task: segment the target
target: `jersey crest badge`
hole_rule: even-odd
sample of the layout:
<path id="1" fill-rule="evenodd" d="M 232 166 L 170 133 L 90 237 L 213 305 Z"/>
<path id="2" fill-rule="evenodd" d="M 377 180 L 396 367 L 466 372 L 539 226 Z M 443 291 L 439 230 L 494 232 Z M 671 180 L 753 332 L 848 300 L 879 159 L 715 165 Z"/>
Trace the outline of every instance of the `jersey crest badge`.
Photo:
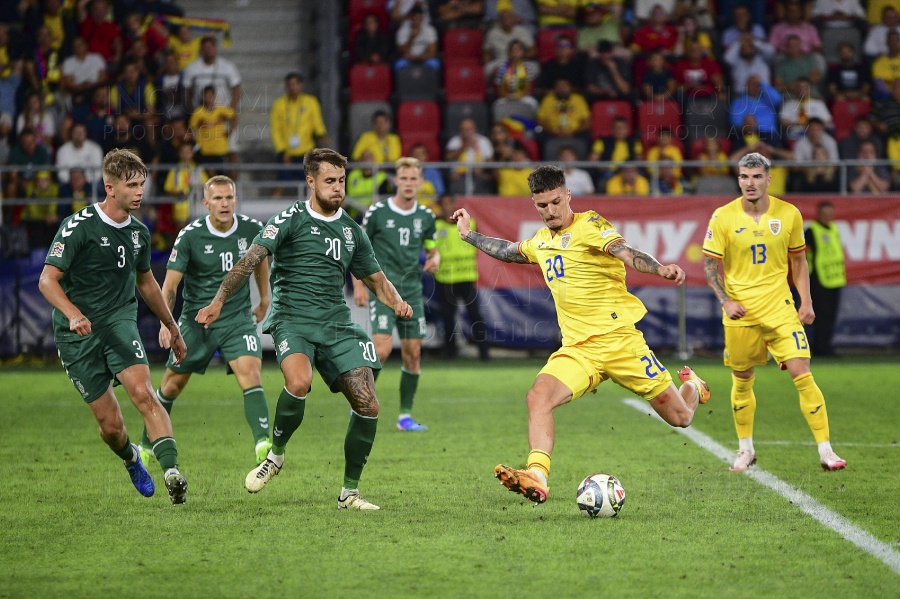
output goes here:
<path id="1" fill-rule="evenodd" d="M 50 257 L 54 257 L 61 258 L 63 254 L 64 250 L 65 244 L 59 242 L 55 242 L 52 247 L 50 253 Z"/>
<path id="2" fill-rule="evenodd" d="M 99 244 L 103 247 L 107 247 L 110 245 L 108 237 L 101 237 L 101 244 Z"/>
<path id="3" fill-rule="evenodd" d="M 139 247 L 139 232 L 137 231 L 132 231 L 131 235 L 134 246 Z"/>
<path id="4" fill-rule="evenodd" d="M 262 234 L 262 239 L 273 239 L 277 236 L 279 229 L 273 225 L 267 225 Z"/>
<path id="5" fill-rule="evenodd" d="M 413 223 L 414 225 L 414 234 L 418 235 L 421 234 L 422 230 L 422 219 L 414 219 Z"/>
<path id="6" fill-rule="evenodd" d="M 175 262 L 177 259 L 177 249 L 173 249 L 170 255 L 169 262 Z"/>
<path id="7" fill-rule="evenodd" d="M 214 253 L 212 244 L 206 244 L 204 254 L 210 254 Z"/>
<path id="8" fill-rule="evenodd" d="M 239 238 L 237 244 L 240 256 L 241 258 L 245 255 L 248 250 L 247 245 L 247 238 Z"/>
<path id="9" fill-rule="evenodd" d="M 781 221 L 778 219 L 769 219 L 769 228 L 773 235 L 777 235 L 781 229 Z"/>
<path id="10" fill-rule="evenodd" d="M 353 238 L 352 231 L 353 230 L 349 227 L 343 227 L 343 232 L 346 242 L 351 242 Z"/>
<path id="11" fill-rule="evenodd" d="M 566 233 L 561 236 L 561 248 L 566 250 L 571 240 L 571 233 Z"/>

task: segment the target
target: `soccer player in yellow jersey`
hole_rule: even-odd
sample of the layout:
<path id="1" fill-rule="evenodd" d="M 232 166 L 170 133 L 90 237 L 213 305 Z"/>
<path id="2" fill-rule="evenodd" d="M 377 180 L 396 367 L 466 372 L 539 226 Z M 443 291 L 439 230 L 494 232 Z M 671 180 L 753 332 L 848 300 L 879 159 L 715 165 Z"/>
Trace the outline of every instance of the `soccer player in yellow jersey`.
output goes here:
<path id="1" fill-rule="evenodd" d="M 771 181 L 769 160 L 755 151 L 740 159 L 738 180 L 743 196 L 714 211 L 703 246 L 705 278 L 722 305 L 725 334 L 724 363 L 733 370 L 731 400 L 740 448 L 731 471 L 743 471 L 757 462 L 752 440 L 756 400 L 753 392 L 754 366 L 768 364 L 767 350 L 789 372 L 799 393 L 801 409 L 811 428 L 818 446 L 821 464 L 824 470 L 842 469 L 847 464 L 831 449 L 825 400 L 810 371 L 810 351 L 802 324 L 812 324 L 815 317 L 812 304 L 801 214 L 795 206 L 769 195 L 767 189 Z M 787 279 L 789 264 L 801 301 L 800 309 L 795 311 Z M 719 269 L 719 261 L 723 263 L 724 281 Z"/>
<path id="2" fill-rule="evenodd" d="M 529 414 L 528 434 L 530 450 L 525 471 L 498 464 L 494 475 L 511 491 L 519 493 L 535 503 L 544 503 L 548 494 L 547 480 L 555 437 L 553 409 L 593 390 L 607 378 L 649 401 L 656 412 L 672 426 L 688 427 L 699 404 L 709 400 L 708 385 L 686 367 L 678 375 L 685 384 L 676 389 L 671 376 L 647 346 L 642 334 L 634 325 L 647 312 L 641 301 L 627 291 L 624 265 L 683 284 L 686 274 L 675 264 L 663 266 L 653 257 L 629 246 L 609 222 L 593 211 L 575 214 L 570 207 L 571 192 L 566 188 L 564 171 L 554 166 L 541 166 L 529 175 L 529 185 L 535 206 L 545 225 L 532 239 L 518 243 L 486 236 L 470 229 L 470 215 L 462 208 L 453 214 L 461 238 L 491 256 L 504 262 L 539 265 L 553 296 L 563 337 L 563 346 L 549 358 L 526 397 Z"/>

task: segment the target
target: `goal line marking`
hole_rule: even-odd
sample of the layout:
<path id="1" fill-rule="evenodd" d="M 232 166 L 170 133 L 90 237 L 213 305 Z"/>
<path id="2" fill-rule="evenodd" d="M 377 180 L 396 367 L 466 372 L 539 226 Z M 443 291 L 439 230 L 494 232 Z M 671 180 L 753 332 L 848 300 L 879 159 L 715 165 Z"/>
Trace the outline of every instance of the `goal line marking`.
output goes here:
<path id="1" fill-rule="evenodd" d="M 755 466 L 744 473 L 762 485 L 773 490 L 788 500 L 802 511 L 858 547 L 881 561 L 900 576 L 900 552 L 895 550 L 892 544 L 883 542 L 802 491 L 773 475 Z M 701 431 L 690 428 L 672 428 L 724 462 L 731 463 L 734 453 Z M 652 416 L 664 423 L 647 402 L 631 398 L 621 400 L 627 405 L 641 412 Z"/>

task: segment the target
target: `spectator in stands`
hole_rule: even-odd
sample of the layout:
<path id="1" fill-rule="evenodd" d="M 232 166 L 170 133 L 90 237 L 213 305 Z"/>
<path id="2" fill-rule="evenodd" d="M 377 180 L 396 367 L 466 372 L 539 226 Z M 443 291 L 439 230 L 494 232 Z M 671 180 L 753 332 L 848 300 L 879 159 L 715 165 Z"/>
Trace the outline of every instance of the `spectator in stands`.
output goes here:
<path id="1" fill-rule="evenodd" d="M 444 28 L 457 28 L 461 27 L 478 28 L 484 13 L 484 3 L 480 0 L 442 0 L 437 7 L 437 13 L 440 21 Z"/>
<path id="2" fill-rule="evenodd" d="M 800 80 L 806 80 L 814 85 L 810 86 L 810 92 L 816 97 L 821 97 L 817 86 L 822 76 L 818 66 L 818 61 L 815 56 L 801 52 L 801 40 L 796 36 L 790 36 L 786 43 L 787 51 L 776 60 L 773 75 L 773 83 L 783 94 L 790 95 L 796 98 L 800 93 Z"/>
<path id="3" fill-rule="evenodd" d="M 32 247 L 48 247 L 53 240 L 59 220 L 57 202 L 43 203 L 33 202 L 25 205 L 19 215 L 20 221 L 28 230 Z M 26 184 L 25 197 L 34 200 L 56 200 L 59 196 L 59 188 L 52 178 L 52 173 L 48 171 L 38 171 L 32 181 Z"/>
<path id="4" fill-rule="evenodd" d="M 681 169 L 668 165 L 660 165 L 657 181 L 657 190 L 660 195 L 671 196 L 683 195 L 685 192 L 685 183 L 679 173 Z"/>
<path id="5" fill-rule="evenodd" d="M 872 65 L 872 69 L 871 73 L 874 90 L 874 97 L 877 99 L 883 99 L 889 97 L 894 81 L 900 79 L 900 32 L 894 31 L 889 31 L 887 37 L 888 53 L 876 59 Z"/>
<path id="6" fill-rule="evenodd" d="M 141 76 L 140 69 L 136 63 L 130 62 L 125 65 L 119 80 L 110 90 L 110 103 L 116 114 L 126 114 L 131 120 L 132 127 L 142 126 L 143 131 L 149 132 L 157 119 L 155 112 L 155 90 L 153 84 Z"/>
<path id="7" fill-rule="evenodd" d="M 493 150 L 492 160 L 496 162 L 506 162 L 511 160 L 512 149 L 514 140 L 510 137 L 508 129 L 501 123 L 496 123 L 492 126 L 489 137 Z"/>
<path id="8" fill-rule="evenodd" d="M 777 134 L 778 128 L 778 109 L 782 102 L 782 96 L 774 87 L 762 81 L 759 76 L 753 75 L 747 81 L 746 91 L 734 98 L 730 106 L 729 113 L 732 126 L 736 129 L 742 128 L 746 115 L 753 115 L 755 124 L 761 132 L 769 134 Z"/>
<path id="9" fill-rule="evenodd" d="M 522 25 L 515 12 L 511 10 L 502 10 L 498 16 L 498 22 L 492 26 L 485 36 L 482 48 L 482 56 L 486 77 L 491 78 L 494 74 L 495 70 L 509 60 L 508 51 L 510 44 L 514 41 L 520 42 L 525 49 L 526 58 L 533 58 L 535 54 L 535 38 L 528 28 Z"/>
<path id="10" fill-rule="evenodd" d="M 298 73 L 289 73 L 285 78 L 286 94 L 275 100 L 270 113 L 270 134 L 278 159 L 284 164 L 293 164 L 302 165 L 304 155 L 319 145 L 330 146 L 330 140 L 321 113 L 320 103 L 315 96 L 303 93 L 303 77 Z M 303 178 L 303 168 L 297 167 L 295 171 L 278 170 L 278 179 L 282 181 L 294 181 Z M 280 188 L 273 191 L 273 197 L 280 197 L 284 191 Z"/>
<path id="11" fill-rule="evenodd" d="M 189 196 L 194 189 L 198 189 L 205 184 L 209 177 L 206 171 L 195 162 L 194 151 L 190 144 L 182 144 L 179 150 L 179 159 L 176 167 L 168 172 L 163 188 L 164 193 L 169 196 L 174 196 L 178 199 L 173 206 L 171 216 L 176 231 L 184 227 L 189 219 Z"/>
<path id="12" fill-rule="evenodd" d="M 419 5 L 410 10 L 410 17 L 400 27 L 396 35 L 396 46 L 399 57 L 394 66 L 396 71 L 411 64 L 421 63 L 440 72 L 441 62 L 437 57 L 437 49 L 438 35 L 434 27 L 424 21 L 424 11 Z"/>
<path id="13" fill-rule="evenodd" d="M 881 166 L 864 165 L 851 167 L 848 173 L 849 189 L 856 193 L 885 193 L 891 186 L 891 175 L 887 167 Z M 860 144 L 857 160 L 876 160 L 875 147 L 871 142 L 864 142 Z"/>
<path id="14" fill-rule="evenodd" d="M 51 46 L 52 34 L 47 26 L 42 26 L 37 30 L 36 37 L 37 44 L 32 52 L 30 52 L 25 62 L 25 74 L 32 91 L 40 93 L 42 97 L 53 103 L 62 104 L 61 99 L 57 97 L 62 76 L 61 72 L 62 58 L 59 52 Z"/>
<path id="15" fill-rule="evenodd" d="M 109 88 L 105 86 L 100 86 L 94 89 L 92 103 L 77 110 L 73 111 L 72 117 L 75 122 L 83 122 L 87 127 L 88 137 L 102 146 L 106 135 L 113 127 L 114 114 L 109 99 Z"/>
<path id="16" fill-rule="evenodd" d="M 642 23 L 653 19 L 653 10 L 658 7 L 666 12 L 667 18 L 674 13 L 676 0 L 634 0 L 634 15 L 638 21 Z"/>
<path id="17" fill-rule="evenodd" d="M 678 37 L 674 51 L 675 56 L 688 56 L 691 46 L 696 45 L 702 46 L 703 56 L 713 58 L 713 47 L 711 38 L 706 32 L 698 30 L 696 20 L 693 16 L 689 15 L 682 18 L 680 23 L 675 27 L 678 33 Z"/>
<path id="18" fill-rule="evenodd" d="M 445 147 L 445 159 L 450 162 L 454 161 L 468 165 L 473 165 L 490 161 L 493 155 L 494 149 L 489 139 L 478 132 L 476 122 L 471 119 L 463 119 L 459 126 L 459 133 L 450 138 Z M 492 177 L 482 169 L 472 168 L 476 191 L 482 193 L 489 193 L 492 187 L 491 183 Z M 465 191 L 465 178 L 468 168 L 458 168 L 451 176 L 451 192 L 458 193 Z"/>
<path id="19" fill-rule="evenodd" d="M 835 193 L 840 191 L 840 181 L 837 166 L 830 166 L 819 166 L 800 169 L 801 173 L 796 176 L 798 183 L 794 191 L 805 193 Z M 827 148 L 818 145 L 813 147 L 811 160 L 820 161 L 830 161 Z"/>
<path id="20" fill-rule="evenodd" d="M 489 24 L 493 24 L 500 20 L 500 15 L 504 12 L 509 12 L 515 16 L 515 22 L 524 26 L 529 32 L 534 33 L 537 26 L 535 26 L 537 17 L 533 0 L 486 0 L 484 21 Z"/>
<path id="21" fill-rule="evenodd" d="M 447 191 L 440 170 L 434 167 L 426 167 L 422 166 L 421 171 L 423 182 L 419 190 L 417 197 L 427 205 L 431 205 L 441 196 Z M 430 158 L 427 146 L 420 143 L 412 146 L 409 151 L 411 157 L 416 158 L 422 164 L 429 162 Z"/>
<path id="22" fill-rule="evenodd" d="M 192 114 L 189 123 L 189 127 L 192 131 L 199 147 L 199 162 L 207 167 L 212 174 L 219 174 L 219 169 L 216 165 L 223 165 L 229 152 L 229 131 L 234 129 L 235 113 L 233 108 L 216 104 L 216 88 L 209 84 L 204 90 L 203 99 L 203 105 Z"/>
<path id="23" fill-rule="evenodd" d="M 647 70 L 643 73 L 641 86 L 644 100 L 669 100 L 673 98 L 677 85 L 676 80 L 672 72 L 666 65 L 664 55 L 662 51 L 655 51 L 649 55 L 647 63 Z"/>
<path id="24" fill-rule="evenodd" d="M 889 32 L 894 31 L 900 34 L 900 12 L 892 6 L 888 5 L 883 10 L 881 23 L 873 25 L 870 28 L 863 47 L 863 51 L 866 56 L 873 60 L 881 55 L 888 54 L 889 50 L 887 37 Z"/>
<path id="25" fill-rule="evenodd" d="M 58 130 L 55 114 L 51 110 L 46 110 L 40 94 L 32 93 L 27 96 L 24 109 L 19 115 L 16 121 L 16 131 L 18 135 L 27 127 L 34 132 L 37 144 L 44 146 L 52 152 L 54 145 L 54 139 L 57 134 Z"/>
<path id="26" fill-rule="evenodd" d="M 526 52 L 524 45 L 517 40 L 512 40 L 507 55 L 508 53 L 509 60 L 497 68 L 494 77 L 495 92 L 496 96 L 495 105 L 513 101 L 523 102 L 530 105 L 536 110 L 538 105 L 537 100 L 532 96 L 534 84 L 539 75 L 540 69 L 535 61 L 525 60 Z"/>
<path id="27" fill-rule="evenodd" d="M 578 0 L 536 0 L 538 15 L 538 25 L 541 27 L 564 26 L 571 26 L 575 24 L 578 7 Z"/>
<path id="28" fill-rule="evenodd" d="M 597 2 L 590 1 L 581 3 L 582 10 L 576 41 L 577 51 L 584 52 L 592 59 L 596 58 L 598 44 L 604 40 L 612 42 L 608 37 L 608 29 L 605 25 L 606 21 L 611 20 L 606 18 L 608 13 L 603 5 Z M 615 38 L 618 39 L 617 30 Z"/>
<path id="29" fill-rule="evenodd" d="M 714 0 L 676 0 L 673 10 L 673 14 L 676 19 L 683 19 L 689 16 L 695 20 L 697 27 L 706 30 L 713 30 L 716 25 L 716 8 Z"/>
<path id="30" fill-rule="evenodd" d="M 678 40 L 678 33 L 676 28 L 668 23 L 669 13 L 658 5 L 653 8 L 648 23 L 637 28 L 631 41 L 632 48 L 637 52 L 646 54 L 652 52 L 661 51 L 666 58 L 673 53 Z"/>
<path id="31" fill-rule="evenodd" d="M 827 159 L 835 162 L 840 159 L 840 155 L 837 142 L 825 129 L 825 123 L 819 118 L 814 117 L 809 119 L 805 135 L 799 139 L 797 141 L 793 148 L 793 152 L 795 160 L 804 161 L 813 159 L 813 151 L 815 147 L 821 147 L 825 149 L 827 153 Z"/>
<path id="32" fill-rule="evenodd" d="M 185 84 L 183 74 L 179 69 L 177 56 L 171 50 L 164 50 L 163 66 L 160 74 L 157 78 L 155 86 L 156 106 L 156 113 L 164 122 L 186 118 L 188 111 L 188 90 Z"/>
<path id="33" fill-rule="evenodd" d="M 32 181 L 39 167 L 52 164 L 51 154 L 45 147 L 38 144 L 33 130 L 27 128 L 18 134 L 18 142 L 10 151 L 9 166 L 19 167 L 18 169 L 10 173 L 4 197 L 9 198 L 19 198 L 24 194 L 26 185 Z"/>
<path id="34" fill-rule="evenodd" d="M 653 162 L 672 162 L 680 165 L 684 160 L 683 154 L 680 148 L 674 143 L 671 129 L 667 128 L 662 128 L 658 134 L 656 144 L 648 148 L 646 152 L 646 160 Z M 674 176 L 680 178 L 682 174 L 680 166 L 674 166 Z"/>
<path id="35" fill-rule="evenodd" d="M 389 59 L 390 48 L 388 36 L 382 31 L 380 21 L 377 15 L 373 13 L 369 13 L 364 17 L 362 29 L 357 34 L 354 40 L 354 52 L 356 63 L 375 65 L 385 63 Z"/>
<path id="36" fill-rule="evenodd" d="M 687 57 L 675 64 L 674 75 L 684 103 L 691 99 L 709 98 L 717 96 L 719 100 L 725 100 L 725 92 L 724 81 L 721 68 L 716 60 L 706 56 L 703 47 L 698 44 L 692 44 L 689 49 Z"/>
<path id="37" fill-rule="evenodd" d="M 842 43 L 839 47 L 839 63 L 830 67 L 828 74 L 828 84 L 829 94 L 834 101 L 869 99 L 871 87 L 869 70 L 860 62 L 856 59 L 855 50 L 851 43 Z"/>
<path id="38" fill-rule="evenodd" d="M 422 9 L 423 19 L 423 23 L 430 23 L 429 6 L 429 2 L 425 0 L 388 0 L 386 6 L 392 23 L 398 28 L 412 17 L 412 11 L 416 8 Z"/>
<path id="39" fill-rule="evenodd" d="M 865 31 L 865 12 L 862 7 L 859 0 L 815 0 L 810 17 L 819 27 L 830 28 L 839 28 L 860 27 Z"/>
<path id="40" fill-rule="evenodd" d="M 346 187 L 346 195 L 355 203 L 367 207 L 372 203 L 373 195 L 390 193 L 390 184 L 385 170 L 379 170 L 376 175 L 372 168 L 355 168 L 348 173 Z M 358 161 L 365 163 L 375 162 L 371 151 L 364 150 Z M 360 215 L 365 211 L 352 210 Z"/>
<path id="41" fill-rule="evenodd" d="M 887 136 L 888 140 L 900 137 L 900 78 L 893 80 L 890 97 L 876 102 L 871 115 L 878 131 L 882 134 Z"/>
<path id="42" fill-rule="evenodd" d="M 580 196 L 591 195 L 596 191 L 590 174 L 584 170 L 567 164 L 563 164 L 565 175 L 566 186 L 570 191 L 573 196 Z M 570 146 L 564 146 L 559 149 L 557 156 L 558 163 L 570 163 L 577 161 L 577 155 L 575 149 Z"/>
<path id="43" fill-rule="evenodd" d="M 10 141 L 12 137 L 13 125 L 12 115 L 7 112 L 0 112 L 0 166 L 6 165 L 9 161 L 10 157 L 11 149 Z"/>
<path id="44" fill-rule="evenodd" d="M 597 44 L 597 57 L 589 61 L 586 76 L 586 92 L 590 101 L 624 99 L 630 98 L 632 90 L 631 83 L 631 68 L 626 60 L 613 56 L 613 46 L 609 41 L 603 40 Z"/>
<path id="45" fill-rule="evenodd" d="M 402 149 L 401 141 L 398 135 L 391 133 L 392 120 L 389 114 L 383 111 L 376 111 L 372 117 L 373 130 L 363 133 L 355 144 L 351 154 L 351 160 L 359 161 L 364 151 L 369 150 L 373 157 L 373 161 L 377 163 L 393 162 L 401 157 Z"/>
<path id="46" fill-rule="evenodd" d="M 160 164 L 171 165 L 177 164 L 179 160 L 180 147 L 184 144 L 189 144 L 193 147 L 193 142 L 189 137 L 185 119 L 175 119 L 170 122 L 162 125 L 160 132 L 161 140 L 158 145 L 158 155 Z M 164 185 L 167 174 L 166 170 L 159 170 L 155 175 L 157 184 L 161 189 Z"/>
<path id="47" fill-rule="evenodd" d="M 840 158 L 849 159 L 855 158 L 858 154 L 859 148 L 862 142 L 867 141 L 874 144 L 877 158 L 884 158 L 885 154 L 883 142 L 878 135 L 874 133 L 874 128 L 869 116 L 856 117 L 854 128 L 847 137 L 840 141 L 838 145 Z"/>
<path id="48" fill-rule="evenodd" d="M 796 36 L 800 41 L 800 51 L 804 54 L 812 54 L 821 50 L 821 41 L 816 27 L 810 23 L 803 21 L 803 9 L 799 1 L 793 0 L 787 4 L 784 21 L 775 24 L 770 31 L 769 41 L 779 52 L 787 53 L 789 39 Z"/>
<path id="49" fill-rule="evenodd" d="M 65 217 L 87 206 L 91 201 L 93 187 L 88 181 L 83 170 L 74 169 L 69 172 L 69 179 L 67 183 L 60 184 L 59 189 L 59 197 L 65 199 L 72 199 L 71 203 L 67 203 L 60 205 L 60 217 Z"/>
<path id="50" fill-rule="evenodd" d="M 184 68 L 184 79 L 185 85 L 191 92 L 192 107 L 199 108 L 204 101 L 205 88 L 213 85 L 215 92 L 215 99 L 217 104 L 224 105 L 236 110 L 241 98 L 241 76 L 234 64 L 229 61 L 218 56 L 218 50 L 216 38 L 212 36 L 206 36 L 202 40 L 200 57 Z"/>
<path id="51" fill-rule="evenodd" d="M 802 78 L 798 83 L 799 87 L 796 98 L 788 99 L 784 102 L 780 116 L 780 121 L 785 130 L 785 135 L 789 138 L 798 137 L 805 129 L 808 122 L 814 118 L 820 118 L 827 128 L 833 128 L 832 116 L 826 104 L 820 99 L 812 97 L 810 91 L 810 81 Z"/>
<path id="52" fill-rule="evenodd" d="M 181 25 L 177 30 L 177 34 L 169 36 L 167 44 L 177 58 L 179 70 L 183 70 L 198 58 L 200 52 L 203 39 L 200 37 L 193 37 L 193 33 L 191 29 L 188 25 Z"/>
<path id="53" fill-rule="evenodd" d="M 109 8 L 107 0 L 92 0 L 88 6 L 83 2 L 77 2 L 77 12 L 79 24 L 79 33 L 88 43 L 88 51 L 100 54 L 109 67 L 111 72 L 116 72 L 121 62 L 123 54 L 123 42 L 121 29 L 115 21 L 108 19 Z"/>
<path id="54" fill-rule="evenodd" d="M 561 137 L 565 138 L 584 137 L 586 141 L 591 125 L 591 114 L 590 109 L 584 97 L 572 90 L 572 85 L 567 79 L 557 79 L 552 93 L 546 94 L 542 100 L 536 116 L 538 124 L 543 128 L 543 133 L 549 137 Z"/>
<path id="55" fill-rule="evenodd" d="M 132 63 L 137 64 L 141 77 L 151 82 L 154 81 L 160 71 L 160 64 L 153 56 L 149 55 L 146 42 L 142 38 L 134 41 L 129 50 L 125 55 L 124 59 L 126 63 Z"/>
<path id="56" fill-rule="evenodd" d="M 90 102 L 93 89 L 106 81 L 106 63 L 100 54 L 88 52 L 88 43 L 83 37 L 76 37 L 72 43 L 74 54 L 66 59 L 62 65 L 62 75 L 61 90 L 70 97 L 73 105 L 83 105 Z"/>
<path id="57" fill-rule="evenodd" d="M 518 142 L 514 142 L 510 161 L 523 165 L 518 168 L 500 168 L 495 171 L 497 183 L 497 192 L 499 196 L 516 197 L 531 197 L 531 192 L 528 183 L 528 178 L 533 169 L 527 151 L 522 144 Z"/>
<path id="58" fill-rule="evenodd" d="M 129 53 L 137 42 L 144 42 L 147 55 L 154 56 L 167 45 L 168 32 L 163 24 L 156 20 L 152 20 L 145 25 L 141 14 L 137 12 L 132 12 L 125 16 L 123 36 L 123 47 L 125 54 Z"/>
<path id="59" fill-rule="evenodd" d="M 794 157 L 790 151 L 782 149 L 777 131 L 761 131 L 754 113 L 749 113 L 744 116 L 743 121 L 734 132 L 734 141 L 729 159 L 736 162 L 747 153 L 758 152 L 770 158 L 780 158 L 786 160 L 790 160 Z"/>
<path id="60" fill-rule="evenodd" d="M 152 147 L 144 137 L 138 138 L 133 135 L 129 117 L 124 114 L 115 115 L 113 129 L 106 137 L 103 144 L 104 154 L 114 149 L 127 149 L 138 155 L 147 165 L 158 163 L 158 158 Z M 149 192 L 145 189 L 145 194 L 149 196 Z"/>
<path id="61" fill-rule="evenodd" d="M 738 5 L 733 8 L 732 15 L 733 25 L 726 29 L 722 35 L 722 45 L 727 50 L 746 35 L 750 35 L 753 40 L 767 41 L 767 36 L 765 30 L 761 24 L 752 22 L 750 10 L 745 6 Z"/>
<path id="62" fill-rule="evenodd" d="M 730 176 L 730 170 L 728 160 L 728 156 L 722 149 L 718 138 L 713 136 L 706 136 L 703 142 L 703 148 L 696 157 L 697 160 L 704 161 L 716 161 L 718 164 L 702 166 L 697 169 L 696 173 L 698 177 Z"/>
<path id="63" fill-rule="evenodd" d="M 42 26 L 47 26 L 51 33 L 51 46 L 63 56 L 68 56 L 72 50 L 71 46 L 73 40 L 78 34 L 77 25 L 71 15 L 71 11 L 63 9 L 61 0 L 44 0 L 40 2 L 34 2 L 26 9 L 22 19 L 25 31 L 35 32 Z"/>
<path id="64" fill-rule="evenodd" d="M 543 93 L 548 93 L 554 88 L 556 80 L 563 79 L 569 81 L 571 85 L 577 89 L 583 89 L 584 85 L 585 65 L 581 57 L 576 53 L 572 39 L 565 35 L 559 35 L 555 42 L 555 57 L 551 60 L 544 63 L 541 68 L 542 72 L 540 87 Z"/>
<path id="65" fill-rule="evenodd" d="M 70 175 L 69 168 L 77 168 L 86 173 L 89 181 L 94 182 L 98 180 L 104 155 L 103 151 L 99 144 L 87 138 L 87 126 L 83 123 L 75 123 L 71 129 L 71 140 L 62 145 L 58 150 L 56 156 L 57 176 L 61 184 L 69 183 Z"/>
<path id="66" fill-rule="evenodd" d="M 728 48 L 723 59 L 731 68 L 732 85 L 731 92 L 742 93 L 746 90 L 748 78 L 755 76 L 767 84 L 771 83 L 771 74 L 769 63 L 775 53 L 775 49 L 763 39 L 757 39 L 746 33 L 742 38 Z"/>
<path id="67" fill-rule="evenodd" d="M 640 140 L 630 134 L 630 129 L 627 119 L 618 117 L 613 120 L 612 131 L 612 136 L 598 139 L 594 142 L 589 157 L 589 161 L 614 162 L 623 163 L 638 160 L 643 156 L 643 147 Z M 604 169 L 601 177 L 606 178 L 615 173 L 616 169 Z"/>
<path id="68" fill-rule="evenodd" d="M 636 167 L 626 165 L 621 168 L 619 172 L 611 177 L 607 182 L 606 187 L 606 194 L 613 196 L 647 196 L 650 192 L 649 180 L 643 176 L 639 174 Z"/>

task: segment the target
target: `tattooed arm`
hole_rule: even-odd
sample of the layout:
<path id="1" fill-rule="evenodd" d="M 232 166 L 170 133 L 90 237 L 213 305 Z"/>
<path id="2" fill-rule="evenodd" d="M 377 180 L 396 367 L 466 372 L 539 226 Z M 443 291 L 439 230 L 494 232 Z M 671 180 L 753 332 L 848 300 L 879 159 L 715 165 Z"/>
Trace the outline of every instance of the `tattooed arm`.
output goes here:
<path id="1" fill-rule="evenodd" d="M 226 276 L 211 303 L 199 311 L 195 319 L 198 323 L 203 324 L 207 329 L 219 316 L 224 302 L 251 276 L 262 261 L 266 259 L 268 251 L 264 246 L 253 243 L 245 255 L 232 269 Z"/>
<path id="2" fill-rule="evenodd" d="M 510 263 L 529 264 L 528 260 L 519 252 L 517 243 L 506 240 L 488 237 L 470 229 L 471 216 L 463 209 L 458 209 L 450 219 L 457 223 L 458 232 L 462 239 L 495 259 Z"/>
<path id="3" fill-rule="evenodd" d="M 170 311 L 174 311 L 178 285 L 179 285 L 183 277 L 183 273 L 179 271 L 168 269 L 166 275 L 162 288 L 162 292 L 163 298 Z M 171 335 L 169 330 L 162 322 L 158 337 L 159 343 L 162 348 L 167 349 L 171 347 Z"/>
<path id="4" fill-rule="evenodd" d="M 174 353 L 174 364 L 178 364 L 184 359 L 187 349 L 179 328 L 169 307 L 163 297 L 159 286 L 151 271 L 143 272 L 137 271 L 136 276 L 136 287 L 147 304 L 160 320 L 163 326 L 169 330 L 171 346 Z"/>
<path id="5" fill-rule="evenodd" d="M 619 258 L 622 262 L 640 272 L 657 275 L 667 279 L 675 281 L 678 286 L 684 283 L 686 276 L 682 269 L 676 264 L 664 265 L 660 264 L 653 256 L 629 246 L 622 239 L 613 243 L 607 250 L 608 253 Z"/>
<path id="6" fill-rule="evenodd" d="M 746 309 L 740 304 L 731 300 L 724 289 L 724 281 L 719 268 L 719 264 L 720 260 L 708 256 L 704 256 L 704 273 L 708 284 L 722 305 L 725 312 L 729 319 L 736 320 L 742 318 L 746 313 Z"/>

